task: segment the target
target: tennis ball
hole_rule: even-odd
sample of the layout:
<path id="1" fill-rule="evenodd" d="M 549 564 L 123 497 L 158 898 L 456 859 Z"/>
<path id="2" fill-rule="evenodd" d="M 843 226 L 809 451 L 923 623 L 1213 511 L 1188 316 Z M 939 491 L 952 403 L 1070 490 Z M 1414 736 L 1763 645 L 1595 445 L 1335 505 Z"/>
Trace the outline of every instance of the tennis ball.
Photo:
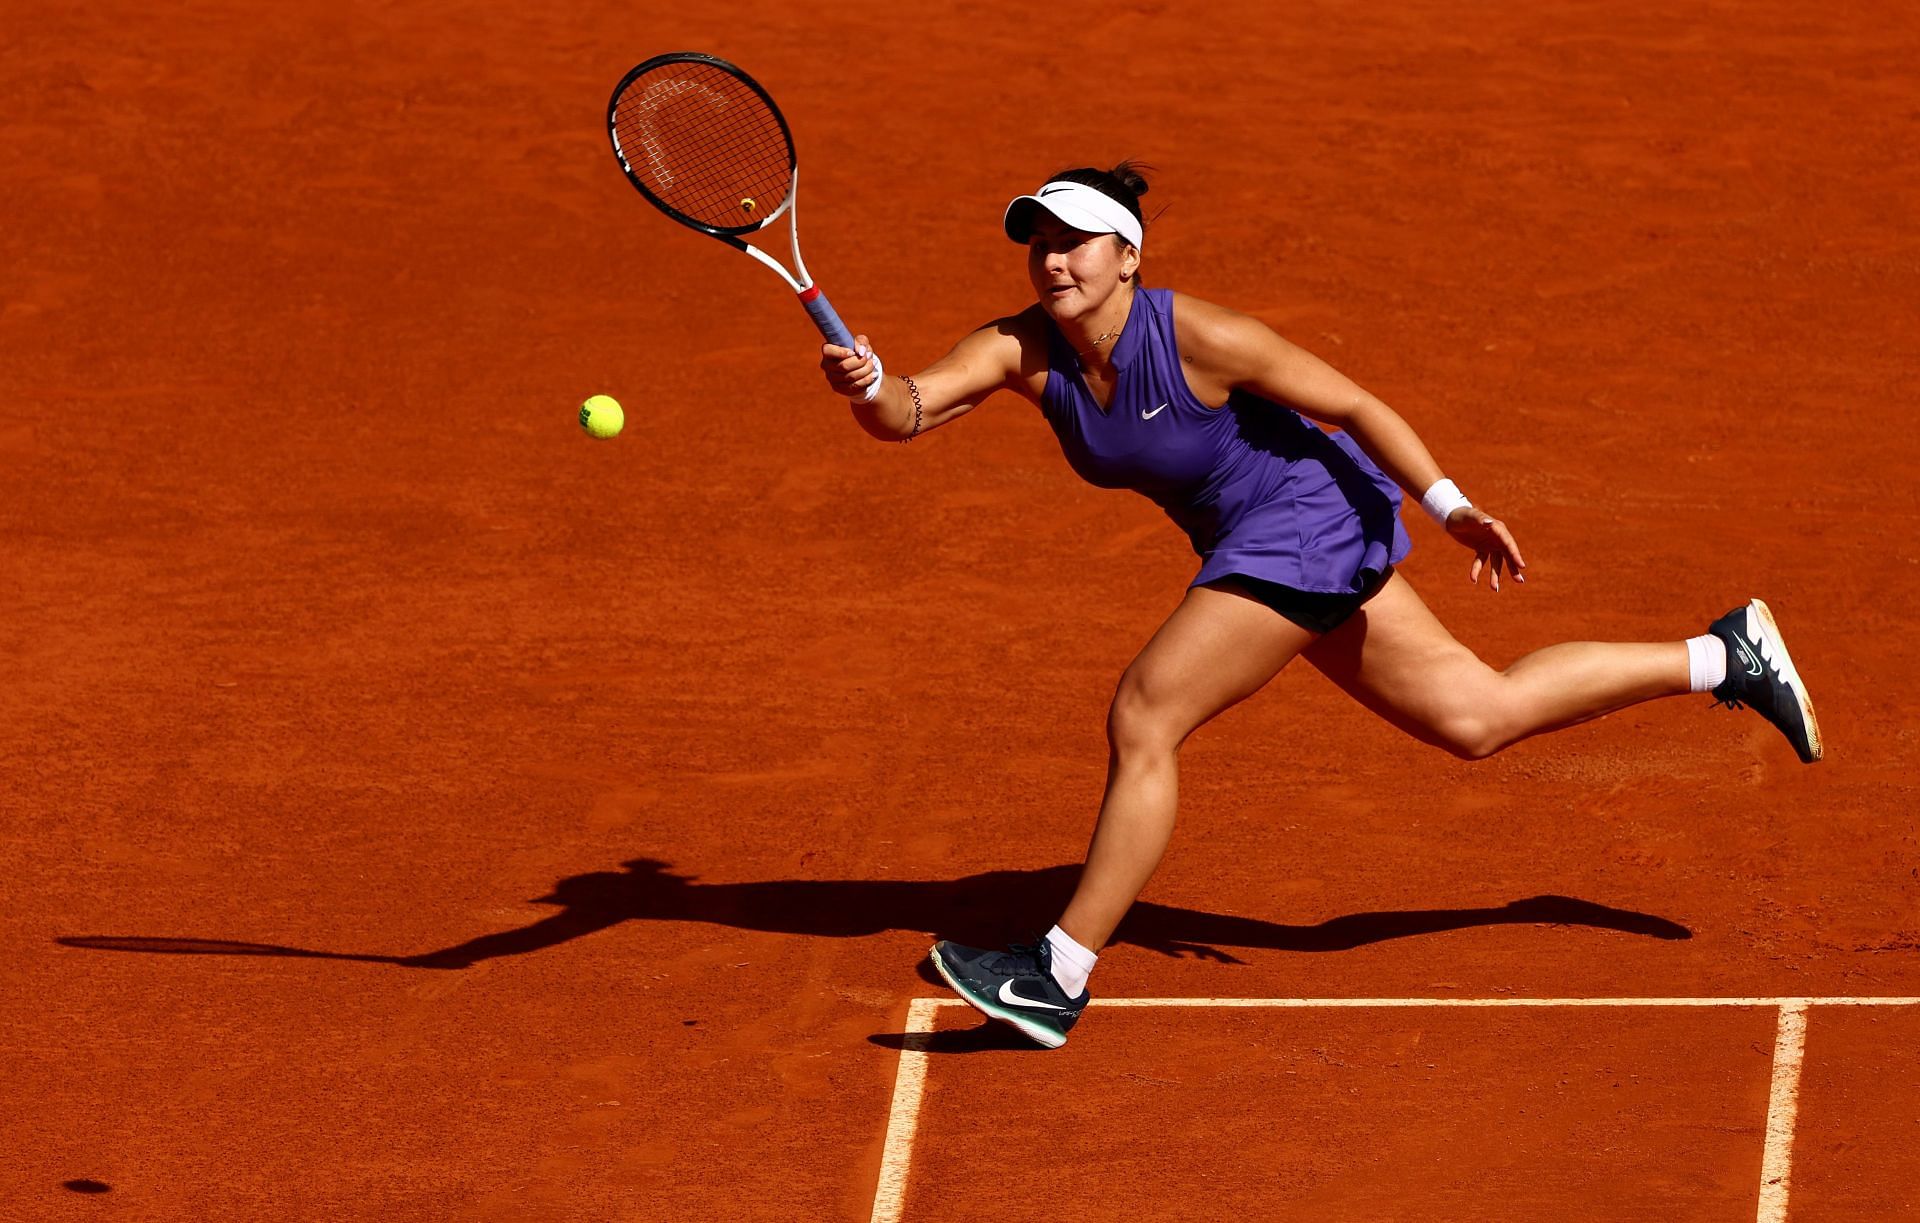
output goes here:
<path id="1" fill-rule="evenodd" d="M 624 426 L 624 414 L 620 404 L 608 395 L 593 395 L 581 404 L 578 413 L 579 424 L 588 434 L 597 439 L 609 439 L 619 434 Z"/>

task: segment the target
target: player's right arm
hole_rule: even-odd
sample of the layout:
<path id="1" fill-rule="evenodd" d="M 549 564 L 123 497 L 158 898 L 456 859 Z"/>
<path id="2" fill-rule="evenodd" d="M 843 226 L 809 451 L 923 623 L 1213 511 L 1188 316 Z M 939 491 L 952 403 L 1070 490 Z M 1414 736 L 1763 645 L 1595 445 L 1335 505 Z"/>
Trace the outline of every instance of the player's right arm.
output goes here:
<path id="1" fill-rule="evenodd" d="M 1021 318 L 1001 318 L 963 337 L 946 356 L 911 376 L 920 396 L 920 434 L 963 416 L 995 392 L 1006 388 L 1036 399 L 1046 371 L 1043 357 L 1036 371 L 1027 354 L 1033 346 L 1024 340 L 1031 327 Z M 861 399 L 876 373 L 866 335 L 859 335 L 853 350 L 830 343 L 823 344 L 821 366 L 834 393 L 847 397 L 857 423 L 875 439 L 898 442 L 915 434 L 915 402 L 902 378 L 885 374 L 879 393 L 869 403 Z"/>

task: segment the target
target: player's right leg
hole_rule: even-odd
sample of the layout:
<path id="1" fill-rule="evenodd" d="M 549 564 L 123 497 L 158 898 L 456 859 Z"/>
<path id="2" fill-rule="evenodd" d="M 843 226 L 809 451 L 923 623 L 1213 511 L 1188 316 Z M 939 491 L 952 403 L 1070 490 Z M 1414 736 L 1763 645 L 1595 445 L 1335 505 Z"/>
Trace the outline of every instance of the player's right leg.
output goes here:
<path id="1" fill-rule="evenodd" d="M 1174 826 L 1177 802 L 1177 752 L 1187 737 L 1208 720 L 1259 690 L 1314 639 L 1314 634 L 1236 590 L 1195 587 L 1147 644 L 1121 678 L 1108 716 L 1109 770 L 1105 797 L 1078 887 L 1058 926 L 1079 952 L 1090 955 L 1103 947 L 1161 860 Z M 941 975 L 972 1005 L 1052 1048 L 1062 1043 L 1088 997 L 1083 988 L 1069 994 L 1055 970 L 1051 939 L 991 953 L 942 941 L 931 953 Z"/>
<path id="2" fill-rule="evenodd" d="M 1177 753 L 1182 744 L 1200 726 L 1259 690 L 1314 640 L 1314 634 L 1237 591 L 1196 586 L 1147 644 L 1120 679 L 1108 716 L 1109 766 L 1106 792 L 1081 879 L 1059 925 L 1081 945 L 1096 951 L 1104 945 L 1160 861 L 1174 826 L 1178 787 Z"/>

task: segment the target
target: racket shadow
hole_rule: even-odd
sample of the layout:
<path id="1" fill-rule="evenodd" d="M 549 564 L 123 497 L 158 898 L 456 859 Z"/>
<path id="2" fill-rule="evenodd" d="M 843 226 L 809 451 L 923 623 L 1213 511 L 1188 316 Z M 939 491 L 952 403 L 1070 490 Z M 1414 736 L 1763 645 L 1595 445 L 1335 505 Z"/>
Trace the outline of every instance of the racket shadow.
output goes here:
<path id="1" fill-rule="evenodd" d="M 343 953 L 250 942 L 213 939 L 135 936 L 63 936 L 52 940 L 57 944 L 74 948 L 173 955 L 255 956 L 338 960 L 402 964 L 406 957 L 384 955 Z"/>
<path id="2" fill-rule="evenodd" d="M 555 906 L 558 912 L 523 927 L 487 933 L 447 947 L 411 955 L 349 953 L 225 939 L 112 935 L 62 936 L 53 941 L 77 949 L 155 954 L 259 956 L 356 961 L 431 970 L 460 970 L 486 960 L 530 954 L 630 922 L 687 922 L 819 938 L 860 938 L 904 930 L 979 945 L 998 945 L 1022 931 L 1008 928 L 1009 915 L 1024 915 L 1036 931 L 1063 907 L 1079 874 L 1078 865 L 986 872 L 949 880 L 784 880 L 707 884 L 659 859 L 638 857 L 620 868 L 567 877 L 533 903 Z M 1165 955 L 1241 964 L 1227 948 L 1319 953 L 1344 951 L 1388 940 L 1498 924 L 1578 926 L 1670 941 L 1691 938 L 1691 930 L 1666 918 L 1572 897 L 1549 895 L 1519 899 L 1499 906 L 1361 912 L 1302 926 L 1149 902 L 1137 904 L 1113 940 Z"/>

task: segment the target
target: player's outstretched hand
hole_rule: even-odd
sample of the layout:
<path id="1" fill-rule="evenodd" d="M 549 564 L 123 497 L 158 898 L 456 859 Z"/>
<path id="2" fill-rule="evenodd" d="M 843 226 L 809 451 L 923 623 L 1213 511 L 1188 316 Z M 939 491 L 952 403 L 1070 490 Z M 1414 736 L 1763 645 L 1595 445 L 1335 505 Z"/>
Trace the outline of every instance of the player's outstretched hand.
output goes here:
<path id="1" fill-rule="evenodd" d="M 1476 506 L 1462 506 L 1449 516 L 1446 526 L 1447 533 L 1458 542 L 1474 551 L 1475 557 L 1470 569 L 1470 581 L 1477 585 L 1483 568 L 1489 571 L 1491 589 L 1496 592 L 1500 589 L 1500 576 L 1504 567 L 1516 581 L 1525 583 L 1525 563 L 1510 532 L 1504 524 Z"/>
<path id="2" fill-rule="evenodd" d="M 857 335 L 855 339 L 855 347 L 851 349 L 829 342 L 822 345 L 821 367 L 834 393 L 852 399 L 863 399 L 868 387 L 878 375 L 878 368 L 866 335 Z"/>

